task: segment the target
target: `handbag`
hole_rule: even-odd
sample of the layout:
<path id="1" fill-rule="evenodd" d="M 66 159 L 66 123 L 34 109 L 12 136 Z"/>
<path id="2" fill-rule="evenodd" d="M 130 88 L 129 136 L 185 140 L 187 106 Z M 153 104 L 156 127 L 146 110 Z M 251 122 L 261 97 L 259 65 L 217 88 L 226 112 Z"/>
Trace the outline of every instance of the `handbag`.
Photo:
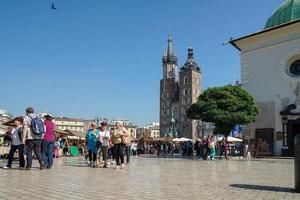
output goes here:
<path id="1" fill-rule="evenodd" d="M 129 136 L 126 137 L 124 136 L 121 137 L 122 143 L 128 145 L 126 144 L 130 144 L 130 141 Z"/>

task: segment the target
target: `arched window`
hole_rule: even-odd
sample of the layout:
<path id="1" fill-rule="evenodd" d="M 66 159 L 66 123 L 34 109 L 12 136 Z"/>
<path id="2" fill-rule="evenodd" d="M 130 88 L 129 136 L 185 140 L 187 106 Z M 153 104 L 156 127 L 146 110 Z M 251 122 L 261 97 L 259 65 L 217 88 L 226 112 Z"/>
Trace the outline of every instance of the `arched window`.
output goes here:
<path id="1" fill-rule="evenodd" d="M 186 76 L 184 78 L 184 84 L 187 84 L 188 80 Z"/>

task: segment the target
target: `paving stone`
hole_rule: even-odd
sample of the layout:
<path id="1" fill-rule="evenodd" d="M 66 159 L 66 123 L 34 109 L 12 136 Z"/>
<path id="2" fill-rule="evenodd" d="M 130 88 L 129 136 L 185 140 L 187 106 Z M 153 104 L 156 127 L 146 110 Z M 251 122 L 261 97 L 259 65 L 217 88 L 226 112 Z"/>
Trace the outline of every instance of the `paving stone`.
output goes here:
<path id="1" fill-rule="evenodd" d="M 239 159 L 208 161 L 204 161 L 175 158 L 158 158 L 140 157 L 132 158 L 130 165 L 123 169 L 119 169 L 107 168 L 109 169 L 87 167 L 85 160 L 81 157 L 75 158 L 62 158 L 56 159 L 52 169 L 39 171 L 38 167 L 28 171 L 12 169 L 13 170 L 0 170 L 0 199 L 7 199 L 11 200 L 18 199 L 43 199 L 47 200 L 56 199 L 93 199 L 138 199 L 154 200 L 161 199 L 167 200 L 170 199 L 190 200 L 209 199 L 241 199 L 245 200 L 256 199 L 264 199 L 268 200 L 275 199 L 300 199 L 300 194 L 293 193 L 294 182 L 294 169 L 293 160 L 279 159 Z M 5 162 L 1 160 L 0 165 L 4 166 Z M 16 168 L 17 163 L 13 163 Z M 38 166 L 35 161 L 35 166 Z"/>

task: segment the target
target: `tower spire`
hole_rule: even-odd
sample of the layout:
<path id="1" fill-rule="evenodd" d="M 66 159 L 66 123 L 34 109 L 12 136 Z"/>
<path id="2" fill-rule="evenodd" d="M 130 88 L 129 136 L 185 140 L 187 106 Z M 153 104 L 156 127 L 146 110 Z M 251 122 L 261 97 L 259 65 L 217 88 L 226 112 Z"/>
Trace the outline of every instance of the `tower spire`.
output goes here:
<path id="1" fill-rule="evenodd" d="M 170 31 L 168 38 L 167 42 L 168 40 L 168 43 L 166 55 L 170 58 L 174 56 L 175 56 L 174 47 L 173 49 L 172 35 Z"/>
<path id="2" fill-rule="evenodd" d="M 163 57 L 163 63 L 173 63 L 177 65 L 177 58 L 175 54 L 175 49 L 174 51 L 172 36 L 171 31 L 168 36 L 167 45 L 167 47 Z"/>

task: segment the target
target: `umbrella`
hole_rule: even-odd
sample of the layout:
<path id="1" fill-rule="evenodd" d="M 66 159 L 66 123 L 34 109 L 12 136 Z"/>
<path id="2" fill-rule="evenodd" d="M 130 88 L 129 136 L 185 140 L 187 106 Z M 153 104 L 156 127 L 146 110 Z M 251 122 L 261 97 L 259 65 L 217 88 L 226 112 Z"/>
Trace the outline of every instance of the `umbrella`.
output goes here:
<path id="1" fill-rule="evenodd" d="M 242 142 L 242 139 L 237 138 L 229 136 L 227 138 L 228 142 Z M 221 142 L 223 140 L 223 136 L 216 139 L 218 140 L 216 141 Z"/>

